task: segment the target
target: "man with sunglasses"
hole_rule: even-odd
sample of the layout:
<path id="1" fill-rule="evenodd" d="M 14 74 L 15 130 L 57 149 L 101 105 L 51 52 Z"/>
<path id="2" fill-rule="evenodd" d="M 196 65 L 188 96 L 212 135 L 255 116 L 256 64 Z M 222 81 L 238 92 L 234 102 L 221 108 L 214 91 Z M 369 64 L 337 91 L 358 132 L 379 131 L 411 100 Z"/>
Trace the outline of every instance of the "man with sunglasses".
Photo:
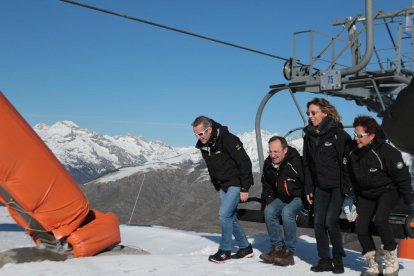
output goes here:
<path id="1" fill-rule="evenodd" d="M 221 240 L 218 251 L 214 255 L 210 255 L 207 260 L 218 263 L 222 263 L 232 259 L 237 259 L 251 257 L 253 256 L 253 250 L 237 217 L 237 208 L 239 201 L 247 201 L 249 188 L 253 185 L 252 164 L 250 159 L 243 147 L 242 143 L 238 137 L 230 133 L 226 127 L 205 116 L 198 116 L 192 124 L 193 131 L 198 141 L 195 148 L 200 149 L 202 156 L 206 163 L 211 180 L 215 188 L 220 194 L 220 200 L 219 217 L 222 231 L 221 236 Z M 236 254 L 231 255 L 232 243 L 232 235 L 234 235 L 239 248 Z"/>

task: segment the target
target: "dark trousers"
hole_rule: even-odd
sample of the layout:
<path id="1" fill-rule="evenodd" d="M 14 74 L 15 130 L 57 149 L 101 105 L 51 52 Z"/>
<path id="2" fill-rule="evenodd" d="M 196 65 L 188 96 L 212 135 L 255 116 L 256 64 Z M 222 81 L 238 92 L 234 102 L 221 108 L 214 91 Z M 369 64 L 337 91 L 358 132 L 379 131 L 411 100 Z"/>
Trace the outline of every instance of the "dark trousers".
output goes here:
<path id="1" fill-rule="evenodd" d="M 318 188 L 315 189 L 314 202 L 314 228 L 317 245 L 318 256 L 321 258 L 330 258 L 329 243 L 329 239 L 333 247 L 332 254 L 335 255 L 345 256 L 340 228 L 338 221 L 342 206 L 343 198 L 340 187 L 327 190 L 322 190 Z"/>
<path id="2" fill-rule="evenodd" d="M 362 254 L 376 249 L 372 234 L 369 225 L 374 217 L 374 225 L 380 237 L 385 250 L 393 251 L 396 247 L 394 237 L 391 226 L 389 223 L 389 217 L 392 210 L 398 203 L 399 199 L 399 195 L 397 189 L 391 189 L 376 199 L 369 199 L 359 196 L 357 199 L 357 209 L 358 217 L 356 221 L 355 230 L 358 236 L 359 241 L 363 249 Z"/>

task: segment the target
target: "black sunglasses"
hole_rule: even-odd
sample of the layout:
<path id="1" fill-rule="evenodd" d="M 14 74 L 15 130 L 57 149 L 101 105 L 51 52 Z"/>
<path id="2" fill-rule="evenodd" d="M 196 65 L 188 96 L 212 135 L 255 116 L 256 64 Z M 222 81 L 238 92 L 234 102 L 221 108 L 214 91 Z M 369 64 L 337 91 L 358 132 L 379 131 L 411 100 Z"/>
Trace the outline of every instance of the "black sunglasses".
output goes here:
<path id="1" fill-rule="evenodd" d="M 207 128 L 202 131 L 203 132 L 198 133 L 194 133 L 195 135 L 200 137 L 203 136 L 210 127 L 207 127 Z"/>
<path id="2" fill-rule="evenodd" d="M 306 112 L 307 116 L 313 115 L 314 116 L 319 112 L 317 111 L 312 111 L 310 112 Z"/>

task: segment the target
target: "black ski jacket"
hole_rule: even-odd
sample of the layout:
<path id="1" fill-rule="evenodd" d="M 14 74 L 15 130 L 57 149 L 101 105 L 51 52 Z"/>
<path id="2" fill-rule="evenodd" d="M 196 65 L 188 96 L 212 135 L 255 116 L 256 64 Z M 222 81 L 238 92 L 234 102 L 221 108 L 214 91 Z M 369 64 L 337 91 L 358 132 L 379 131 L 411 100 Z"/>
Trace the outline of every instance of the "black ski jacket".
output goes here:
<path id="1" fill-rule="evenodd" d="M 408 168 L 404 163 L 401 152 L 385 141 L 384 137 L 375 137 L 372 143 L 361 148 L 357 148 L 350 152 L 346 163 L 354 183 L 356 194 L 369 199 L 375 199 L 391 189 L 397 189 L 407 205 L 414 202 L 414 196 L 411 185 L 411 176 Z"/>
<path id="2" fill-rule="evenodd" d="M 301 157 L 296 149 L 289 146 L 286 156 L 278 168 L 278 169 L 273 166 L 270 156 L 264 161 L 263 170 L 261 181 L 263 186 L 262 197 L 265 201 L 268 204 L 277 198 L 286 203 L 291 202 L 294 197 L 303 197 L 303 190 L 304 176 L 302 168 L 302 162 Z"/>
<path id="3" fill-rule="evenodd" d="M 302 130 L 305 132 L 303 150 L 303 163 L 305 178 L 305 194 L 314 194 L 315 187 L 325 190 L 339 187 L 342 189 L 344 185 L 350 186 L 348 174 L 343 174 L 343 165 L 344 159 L 349 152 L 352 144 L 352 140 L 350 136 L 343 128 L 342 124 L 334 122 L 331 118 L 327 117 L 317 128 L 310 124 Z"/>
<path id="4" fill-rule="evenodd" d="M 213 121 L 212 130 L 212 134 L 210 140 L 205 144 L 198 141 L 196 145 L 196 148 L 200 149 L 202 156 L 206 163 L 212 183 L 217 191 L 228 186 L 239 186 L 241 192 L 248 192 L 253 183 L 252 164 L 250 159 L 243 147 L 243 145 L 239 138 L 229 132 L 227 127 Z"/>
<path id="5" fill-rule="evenodd" d="M 398 148 L 403 151 L 414 155 L 414 120 L 412 119 L 414 116 L 414 110 L 413 106 L 414 100 L 414 78 L 412 78 L 410 84 L 400 91 L 395 101 L 383 114 L 382 127 L 388 139 Z"/>

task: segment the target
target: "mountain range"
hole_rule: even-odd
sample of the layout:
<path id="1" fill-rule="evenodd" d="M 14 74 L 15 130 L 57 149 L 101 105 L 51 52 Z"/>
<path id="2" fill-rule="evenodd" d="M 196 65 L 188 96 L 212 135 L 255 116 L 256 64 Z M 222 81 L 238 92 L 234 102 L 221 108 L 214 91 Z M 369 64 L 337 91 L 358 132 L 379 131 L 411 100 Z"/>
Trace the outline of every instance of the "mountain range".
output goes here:
<path id="1" fill-rule="evenodd" d="M 50 126 L 43 123 L 35 125 L 34 129 L 41 138 L 47 145 L 79 184 L 84 184 L 97 179 L 100 177 L 107 175 L 107 179 L 121 178 L 139 171 L 163 168 L 167 166 L 181 164 L 190 164 L 196 167 L 204 165 L 199 152 L 194 146 L 182 147 L 172 147 L 160 141 L 148 141 L 144 137 L 131 135 L 117 136 L 110 136 L 97 133 L 81 127 L 70 121 L 59 121 Z M 259 165 L 255 132 L 245 132 L 238 135 L 252 161 L 254 171 L 259 173 Z M 297 139 L 290 139 L 290 143 L 294 146 L 301 152 L 302 146 L 302 138 Z M 263 130 L 262 137 L 264 149 L 266 147 L 268 139 L 273 135 L 268 132 Z"/>

